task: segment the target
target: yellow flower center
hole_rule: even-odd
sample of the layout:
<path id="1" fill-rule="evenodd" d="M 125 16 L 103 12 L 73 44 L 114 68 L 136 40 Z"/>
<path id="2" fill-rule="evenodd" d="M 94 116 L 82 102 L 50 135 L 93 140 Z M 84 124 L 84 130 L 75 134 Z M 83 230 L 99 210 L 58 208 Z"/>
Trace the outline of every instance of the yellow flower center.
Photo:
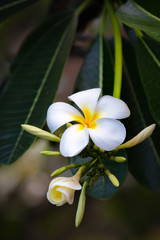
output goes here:
<path id="1" fill-rule="evenodd" d="M 91 114 L 91 113 L 90 109 L 86 108 L 83 108 L 84 117 L 81 117 L 75 116 L 75 120 L 81 123 L 82 125 L 80 126 L 80 130 L 83 130 L 85 126 L 88 128 L 92 128 L 92 129 L 96 128 L 96 126 L 95 119 L 96 121 L 99 117 L 100 119 L 100 114 L 95 112 L 93 113 L 95 114 Z"/>

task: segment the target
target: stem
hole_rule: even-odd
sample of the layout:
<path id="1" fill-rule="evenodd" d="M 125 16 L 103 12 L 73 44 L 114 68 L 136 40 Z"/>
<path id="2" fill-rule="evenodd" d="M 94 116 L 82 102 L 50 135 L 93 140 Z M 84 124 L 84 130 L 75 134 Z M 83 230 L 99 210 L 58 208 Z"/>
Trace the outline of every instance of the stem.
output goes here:
<path id="1" fill-rule="evenodd" d="M 120 98 L 121 91 L 122 79 L 122 41 L 121 37 L 120 28 L 117 17 L 115 13 L 114 9 L 110 1 L 108 0 L 106 0 L 106 6 L 107 8 L 112 22 L 114 34 L 115 50 L 115 63 L 114 70 L 115 74 L 114 77 L 114 85 L 113 96 L 117 98 Z"/>
<path id="2" fill-rule="evenodd" d="M 54 171 L 51 175 L 51 177 L 54 177 L 61 174 L 61 173 L 65 172 L 69 169 L 80 167 L 80 168 L 77 173 L 81 175 L 84 170 L 85 169 L 86 169 L 89 164 L 93 161 L 96 161 L 92 159 L 88 161 L 83 163 L 78 163 L 72 164 L 65 166 L 62 167 Z"/>
<path id="3" fill-rule="evenodd" d="M 95 160 L 93 160 L 89 166 L 90 169 L 95 163 L 98 159 L 97 157 Z"/>
<path id="4" fill-rule="evenodd" d="M 86 168 L 84 170 L 86 171 L 84 171 L 82 176 L 84 176 L 89 170 L 89 168 L 90 170 L 92 166 L 97 162 L 98 158 L 97 158 L 93 160 L 89 160 L 91 161 L 91 164 L 86 165 Z"/>
<path id="5" fill-rule="evenodd" d="M 100 24 L 99 33 L 99 86 L 101 89 L 101 95 L 103 94 L 102 89 L 103 91 L 103 36 L 105 27 L 106 17 L 106 8 L 103 8 Z"/>
<path id="6" fill-rule="evenodd" d="M 75 163 L 65 166 L 65 167 L 67 170 L 73 168 L 81 167 L 80 168 L 79 170 L 80 172 L 83 171 L 86 167 L 87 166 L 91 163 L 89 162 L 93 163 L 91 162 L 96 161 L 92 159 L 88 161 L 83 163 L 77 163 L 73 164 Z M 63 166 L 62 168 L 64 168 Z"/>
<path id="7" fill-rule="evenodd" d="M 138 29 L 134 29 L 135 32 L 137 36 L 141 38 L 142 36 L 143 38 L 143 33 Z"/>
<path id="8" fill-rule="evenodd" d="M 102 14 L 100 24 L 99 34 L 102 35 L 104 34 L 105 25 L 106 21 L 106 8 L 104 7 L 102 11 Z"/>
<path id="9" fill-rule="evenodd" d="M 83 171 L 85 170 L 86 166 L 87 165 L 82 165 L 79 169 L 76 174 L 80 176 L 81 176 Z"/>
<path id="10" fill-rule="evenodd" d="M 81 15 L 80 14 L 95 0 L 87 0 L 85 1 L 79 6 L 77 10 L 77 14 Z"/>
<path id="11" fill-rule="evenodd" d="M 69 169 L 76 168 L 82 166 L 82 164 L 80 163 L 76 163 L 78 164 L 71 164 L 60 168 L 54 171 L 51 175 L 51 177 L 54 177 L 61 174 L 65 172 Z"/>

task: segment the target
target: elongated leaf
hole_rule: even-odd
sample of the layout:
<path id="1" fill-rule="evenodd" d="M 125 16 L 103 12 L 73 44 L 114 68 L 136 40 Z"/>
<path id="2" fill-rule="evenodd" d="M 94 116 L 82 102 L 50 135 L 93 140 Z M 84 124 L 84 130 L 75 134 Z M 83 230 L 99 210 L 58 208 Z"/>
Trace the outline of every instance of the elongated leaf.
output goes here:
<path id="1" fill-rule="evenodd" d="M 32 143 L 34 138 L 29 134 L 24 132 L 20 126 L 23 123 L 37 126 L 38 127 L 42 127 L 44 123 L 48 106 L 51 104 L 56 92 L 63 68 L 69 53 L 72 43 L 76 25 L 76 20 L 73 13 L 68 13 L 58 16 L 57 18 L 46 23 L 39 29 L 31 35 L 25 43 L 20 52 L 20 53 L 12 67 L 11 72 L 11 80 L 6 91 L 0 99 L 0 127 L 1 125 L 0 134 L 0 161 L 3 163 L 8 164 L 17 160 L 27 149 Z"/>
<path id="2" fill-rule="evenodd" d="M 83 64 L 79 75 L 77 81 L 76 89 L 77 91 L 81 90 L 85 90 L 91 88 L 99 87 L 106 90 L 103 91 L 105 91 L 104 93 L 112 94 L 113 88 L 113 81 L 108 81 L 108 79 L 113 79 L 113 71 L 111 55 L 109 51 L 109 49 L 105 41 L 101 35 L 98 35 L 92 45 L 85 59 Z"/>
<path id="3" fill-rule="evenodd" d="M 131 111 L 131 116 L 125 121 L 125 125 L 127 128 L 127 136 L 129 140 L 147 126 L 155 122 L 151 115 L 148 106 L 145 94 L 139 77 L 136 60 L 135 52 L 129 43 L 125 42 L 123 46 L 124 52 L 124 65 L 125 77 L 123 80 L 122 97 L 126 102 L 129 106 Z M 159 146 L 160 138 L 160 132 L 157 126 L 156 129 L 150 138 L 146 140 L 140 144 L 134 147 L 127 150 L 129 169 L 132 174 L 141 184 L 153 190 L 158 191 L 160 190 L 160 150 Z"/>
<path id="4" fill-rule="evenodd" d="M 119 189 L 124 181 L 126 177 L 128 169 L 127 168 L 127 162 L 119 163 L 115 162 L 106 158 L 104 160 L 103 158 L 103 163 L 106 168 L 110 170 L 111 173 L 115 175 L 119 182 L 119 187 L 114 186 L 106 174 L 103 175 L 96 178 L 94 182 L 93 178 L 87 188 L 87 193 L 91 196 L 98 199 L 102 199 L 105 200 L 109 198 L 115 194 Z M 84 162 L 90 160 L 89 158 L 87 159 L 83 159 L 77 156 L 70 159 L 70 163 L 79 163 Z M 122 156 L 126 157 L 125 152 L 121 150 L 122 151 L 117 152 L 118 156 Z M 96 168 L 98 171 L 98 166 Z M 72 172 L 75 174 L 75 171 Z"/>
<path id="5" fill-rule="evenodd" d="M 142 37 L 138 39 L 137 40 L 136 49 L 136 53 L 139 72 L 142 83 L 147 99 L 150 110 L 151 113 L 156 122 L 160 125 L 160 73 L 160 43 L 146 37 Z"/>
<path id="6" fill-rule="evenodd" d="M 142 0 L 134 0 L 134 2 L 136 2 L 138 4 L 147 11 L 154 15 L 158 17 L 160 17 L 160 10 L 159 12 L 160 6 L 160 1 L 158 0 L 153 0 L 152 5 L 150 1 Z"/>
<path id="7" fill-rule="evenodd" d="M 145 32 L 150 36 L 155 39 L 159 41 L 160 41 L 160 17 L 158 17 L 152 14 L 142 7 L 136 3 L 132 1 L 128 1 L 118 9 L 117 14 L 120 20 L 124 23 L 132 28 L 137 28 L 144 31 Z M 160 3 L 158 7 L 157 5 L 157 8 L 160 8 Z"/>
<path id="8" fill-rule="evenodd" d="M 2 1 L 0 4 L 0 21 L 1 21 L 7 18 L 8 17 L 9 17 L 13 14 L 35 2 L 39 0 L 15 0 L 13 1 Z"/>

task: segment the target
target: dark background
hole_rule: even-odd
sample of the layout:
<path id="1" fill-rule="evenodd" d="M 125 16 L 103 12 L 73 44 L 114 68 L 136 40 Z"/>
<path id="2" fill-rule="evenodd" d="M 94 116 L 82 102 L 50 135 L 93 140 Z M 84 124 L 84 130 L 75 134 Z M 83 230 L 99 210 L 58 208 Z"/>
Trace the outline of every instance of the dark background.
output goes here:
<path id="1" fill-rule="evenodd" d="M 9 166 L 0 165 L 0 239 L 5 240 L 9 239 L 16 240 L 30 240 L 34 239 L 43 240 L 62 240 L 60 239 L 70 240 L 74 239 L 93 240 L 156 240 L 160 240 L 160 195 L 144 188 L 137 183 L 129 173 L 123 186 L 117 195 L 107 201 L 101 201 L 87 197 L 85 215 L 82 223 L 77 230 L 74 224 L 79 192 L 76 192 L 74 204 L 70 206 L 67 204 L 61 207 L 56 207 L 48 202 L 46 198 L 46 194 L 52 171 L 57 168 L 66 164 L 66 159 L 47 157 L 42 156 L 38 153 L 43 150 L 53 149 L 57 146 L 50 146 L 46 141 L 38 140 L 23 157 L 13 164 Z M 42 0 L 24 10 L 1 23 L 0 28 L 0 89 L 2 90 L 9 79 L 9 68 L 25 38 L 28 34 L 49 17 L 67 7 L 66 1 L 53 1 L 49 0 L 45 1 Z M 65 68 L 60 86 L 56 98 L 57 101 L 67 101 L 67 96 L 71 94 L 74 88 L 74 83 L 78 72 L 83 61 L 83 56 L 88 45 L 83 39 L 93 39 L 97 26 L 97 18 L 85 31 L 86 38 L 77 38 L 82 40 L 76 40 L 76 47 L 72 50 L 72 54 Z M 84 29 L 84 21 L 85 17 L 83 17 L 79 26 L 80 30 Z M 93 17 L 90 13 L 85 21 Z M 81 51 L 78 47 L 82 47 Z"/>

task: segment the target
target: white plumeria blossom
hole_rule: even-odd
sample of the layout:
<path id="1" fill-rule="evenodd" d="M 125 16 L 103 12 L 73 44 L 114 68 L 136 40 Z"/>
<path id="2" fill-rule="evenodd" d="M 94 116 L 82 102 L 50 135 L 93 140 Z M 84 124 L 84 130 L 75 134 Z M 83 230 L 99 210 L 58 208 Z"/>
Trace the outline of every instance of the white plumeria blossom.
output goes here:
<path id="1" fill-rule="evenodd" d="M 74 156 L 78 154 L 86 147 L 89 142 L 89 136 L 95 144 L 100 148 L 106 151 L 110 151 L 113 150 L 123 142 L 126 136 L 126 130 L 124 126 L 120 121 L 115 119 L 124 119 L 130 115 L 130 111 L 128 107 L 125 102 L 117 98 L 107 95 L 104 96 L 99 99 L 101 88 L 95 88 L 87 90 L 83 91 L 73 94 L 67 98 L 72 101 L 78 106 L 82 113 L 74 107 L 66 103 L 61 102 L 53 103 L 49 108 L 47 114 L 47 123 L 52 133 L 56 131 L 59 127 L 65 124 L 73 121 L 77 123 L 69 127 L 63 134 L 60 143 L 60 151 L 62 155 L 66 157 L 70 157 Z"/>
<path id="2" fill-rule="evenodd" d="M 53 179 L 50 183 L 49 188 L 47 194 L 47 198 L 51 203 L 55 205 L 60 206 L 68 202 L 71 205 L 73 203 L 75 190 L 79 190 L 82 188 L 80 184 L 79 183 L 80 176 L 79 175 L 75 175 L 72 177 L 60 177 Z"/>

